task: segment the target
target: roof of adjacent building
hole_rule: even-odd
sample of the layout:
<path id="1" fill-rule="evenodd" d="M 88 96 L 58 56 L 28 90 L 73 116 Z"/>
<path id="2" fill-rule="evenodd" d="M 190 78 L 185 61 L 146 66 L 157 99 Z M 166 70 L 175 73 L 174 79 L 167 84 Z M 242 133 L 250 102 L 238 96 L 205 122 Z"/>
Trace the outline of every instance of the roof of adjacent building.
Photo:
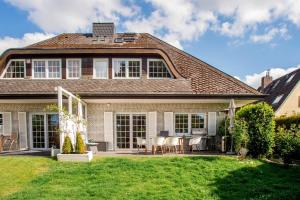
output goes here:
<path id="1" fill-rule="evenodd" d="M 289 95 L 296 86 L 298 83 L 300 79 L 300 69 L 298 69 L 277 79 L 272 81 L 266 88 L 262 89 L 261 93 L 269 94 L 267 95 L 269 96 L 265 97 L 265 101 L 271 105 L 276 110 L 283 104 Z"/>
<path id="2" fill-rule="evenodd" d="M 1 80 L 0 84 L 4 86 L 6 84 L 12 87 L 0 87 L 0 94 L 11 92 L 11 93 L 18 92 L 28 93 L 33 92 L 39 88 L 48 88 L 39 92 L 50 92 L 49 85 L 53 86 L 59 84 L 65 84 L 66 89 L 76 92 L 76 91 L 89 92 L 89 85 L 93 84 L 95 88 L 98 88 L 98 92 L 108 93 L 106 92 L 131 93 L 159 94 L 174 93 L 188 93 L 198 95 L 235 95 L 260 97 L 262 94 L 253 88 L 197 58 L 147 33 L 117 33 L 111 38 L 100 39 L 95 37 L 91 34 L 67 33 L 69 34 L 61 34 L 57 36 L 20 49 L 11 49 L 3 53 L 1 59 L 3 60 L 16 51 L 28 51 L 32 50 L 37 51 L 51 50 L 56 51 L 75 50 L 79 49 L 83 50 L 94 49 L 156 49 L 164 52 L 173 64 L 175 69 L 183 80 L 178 79 L 170 80 L 166 79 L 158 80 L 104 80 L 100 81 L 94 80 L 77 80 L 73 82 L 73 80 L 58 80 L 54 81 L 48 80 L 44 81 L 32 80 L 23 80 L 17 81 L 5 80 Z M 117 40 L 121 38 L 123 42 L 118 43 Z M 76 86 L 67 84 L 76 82 Z M 109 85 L 112 87 L 103 87 L 105 85 Z M 18 91 L 13 87 L 19 87 Z M 103 92 L 102 87 L 103 88 L 107 90 Z M 127 37 L 128 42 L 125 42 Z M 121 84 L 126 83 L 126 85 Z"/>

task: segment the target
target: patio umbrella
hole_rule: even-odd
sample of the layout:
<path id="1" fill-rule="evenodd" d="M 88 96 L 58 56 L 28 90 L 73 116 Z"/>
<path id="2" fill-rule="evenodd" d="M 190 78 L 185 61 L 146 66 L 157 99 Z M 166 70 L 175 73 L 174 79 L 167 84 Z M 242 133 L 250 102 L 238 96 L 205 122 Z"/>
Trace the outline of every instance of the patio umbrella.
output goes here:
<path id="1" fill-rule="evenodd" d="M 231 154 L 235 153 L 233 151 L 233 136 L 232 134 L 234 126 L 234 122 L 235 112 L 236 106 L 234 100 L 235 99 L 231 99 L 230 101 L 228 114 L 230 121 L 229 127 L 229 131 L 231 135 L 231 147 L 230 152 L 227 152 Z"/>

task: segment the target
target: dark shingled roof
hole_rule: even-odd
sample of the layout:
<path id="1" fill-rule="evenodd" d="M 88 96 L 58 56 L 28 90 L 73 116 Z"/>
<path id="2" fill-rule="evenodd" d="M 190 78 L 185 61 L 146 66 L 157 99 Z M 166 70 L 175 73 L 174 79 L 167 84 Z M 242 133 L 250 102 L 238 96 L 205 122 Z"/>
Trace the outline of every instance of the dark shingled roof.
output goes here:
<path id="1" fill-rule="evenodd" d="M 277 79 L 273 81 L 265 88 L 261 91 L 262 93 L 269 94 L 265 99 L 265 101 L 271 105 L 275 109 L 273 110 L 277 110 L 286 99 L 297 84 L 299 82 L 300 78 L 300 69 L 298 69 Z M 278 97 L 279 102 L 275 103 L 274 102 L 277 97 Z"/>
<path id="2" fill-rule="evenodd" d="M 70 87 L 72 92 L 78 92 L 89 91 L 88 84 L 99 84 L 98 90 L 105 88 L 106 92 L 147 93 L 157 94 L 160 93 L 191 93 L 197 95 L 235 95 L 261 97 L 262 94 L 253 88 L 225 73 L 189 54 L 172 46 L 157 38 L 147 33 L 139 33 L 134 35 L 134 40 L 131 42 L 115 43 L 113 39 L 123 37 L 125 33 L 120 33 L 116 34 L 111 38 L 104 42 L 97 41 L 91 34 L 85 34 L 73 33 L 71 34 L 61 34 L 57 36 L 29 46 L 20 50 L 29 50 L 33 49 L 42 51 L 52 49 L 58 50 L 79 49 L 158 49 L 164 52 L 169 58 L 178 72 L 183 77 L 184 81 L 163 79 L 158 81 L 152 80 L 129 80 L 131 81 L 111 80 L 94 81 L 88 80 L 65 81 L 63 80 L 57 81 L 45 80 L 47 81 L 27 80 L 22 80 L 15 83 L 7 81 L 1 80 L 0 94 L 6 92 L 22 92 L 27 93 L 34 92 L 39 88 L 49 87 L 43 84 L 49 84 L 51 87 L 57 83 L 62 83 L 66 84 L 70 82 L 78 83 Z M 11 87 L 1 87 L 8 83 L 13 84 L 20 84 L 19 91 Z M 111 86 L 109 87 L 103 87 L 104 84 Z M 95 89 L 98 86 L 94 85 Z M 33 87 L 34 83 L 36 87 Z"/>

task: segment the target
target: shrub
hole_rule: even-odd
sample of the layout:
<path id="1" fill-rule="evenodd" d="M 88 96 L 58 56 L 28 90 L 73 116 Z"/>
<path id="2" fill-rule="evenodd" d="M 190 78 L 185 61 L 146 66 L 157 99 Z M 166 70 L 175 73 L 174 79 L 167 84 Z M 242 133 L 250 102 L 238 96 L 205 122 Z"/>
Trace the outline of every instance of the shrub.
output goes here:
<path id="1" fill-rule="evenodd" d="M 291 125 L 294 124 L 300 124 L 300 113 L 295 114 L 297 113 L 294 114 L 290 116 L 282 116 L 275 118 L 276 125 L 277 129 L 279 127 L 286 127 L 284 128 L 290 129 Z"/>
<path id="2" fill-rule="evenodd" d="M 234 135 L 233 133 L 234 141 L 234 147 L 237 153 L 242 148 L 246 148 L 248 144 L 249 140 L 248 129 L 247 123 L 243 120 L 235 120 Z"/>
<path id="3" fill-rule="evenodd" d="M 85 153 L 85 145 L 84 143 L 81 135 L 80 132 L 77 132 L 76 135 L 76 139 L 75 152 L 81 154 Z"/>
<path id="4" fill-rule="evenodd" d="M 275 156 L 276 154 L 282 158 L 284 163 L 287 164 L 291 163 L 293 159 L 295 159 L 300 160 L 300 124 L 299 127 L 294 126 L 296 125 L 291 125 L 291 129 L 286 129 L 282 127 L 279 127 L 277 133 L 276 131 L 275 140 L 275 145 L 274 152 Z"/>
<path id="5" fill-rule="evenodd" d="M 67 136 L 64 138 L 63 149 L 63 153 L 65 154 L 69 154 L 73 152 L 73 146 L 71 140 L 69 136 Z"/>
<path id="6" fill-rule="evenodd" d="M 228 117 L 224 117 L 226 118 L 222 120 L 219 126 L 218 131 L 218 135 L 223 136 L 225 136 L 225 132 L 228 137 L 229 134 L 230 136 L 228 128 L 229 126 L 229 119 Z M 228 130 L 225 130 L 225 122 L 226 124 L 226 129 Z"/>
<path id="7" fill-rule="evenodd" d="M 246 122 L 248 129 L 249 141 L 247 145 L 250 155 L 256 158 L 259 157 L 263 157 L 271 154 L 273 149 L 274 143 L 274 131 L 275 127 L 274 116 L 274 112 L 271 106 L 266 103 L 262 102 L 257 104 L 251 104 L 243 107 L 237 111 L 236 116 L 236 120 L 242 120 Z"/>

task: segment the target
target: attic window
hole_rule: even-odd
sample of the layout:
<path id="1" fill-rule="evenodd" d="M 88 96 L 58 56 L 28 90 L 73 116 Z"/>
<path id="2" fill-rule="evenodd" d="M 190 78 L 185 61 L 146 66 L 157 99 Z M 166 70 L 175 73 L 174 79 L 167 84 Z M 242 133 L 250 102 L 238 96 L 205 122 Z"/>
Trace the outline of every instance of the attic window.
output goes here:
<path id="1" fill-rule="evenodd" d="M 292 74 L 289 78 L 286 83 L 288 83 L 294 78 L 295 74 Z"/>
<path id="2" fill-rule="evenodd" d="M 275 100 L 274 100 L 272 104 L 275 104 L 280 103 L 278 102 L 282 99 L 283 95 L 278 95 L 280 96 L 277 96 Z"/>
<path id="3" fill-rule="evenodd" d="M 171 78 L 171 75 L 165 63 L 162 59 L 148 59 L 148 77 L 151 78 Z"/>
<path id="4" fill-rule="evenodd" d="M 8 66 L 5 73 L 4 78 L 24 78 L 25 76 L 25 61 L 23 60 L 10 60 L 10 63 L 9 61 Z"/>

